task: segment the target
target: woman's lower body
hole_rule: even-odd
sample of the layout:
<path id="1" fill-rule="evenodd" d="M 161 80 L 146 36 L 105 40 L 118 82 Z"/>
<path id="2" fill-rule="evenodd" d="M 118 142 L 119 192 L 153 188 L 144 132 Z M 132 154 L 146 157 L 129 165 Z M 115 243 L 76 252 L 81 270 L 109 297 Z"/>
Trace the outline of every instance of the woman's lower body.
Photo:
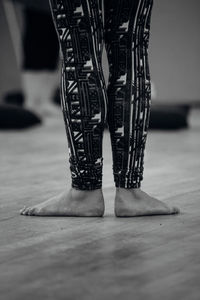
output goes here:
<path id="1" fill-rule="evenodd" d="M 178 212 L 177 208 L 172 208 L 143 192 L 140 188 L 143 177 L 144 151 L 146 142 L 150 111 L 151 86 L 148 59 L 148 50 L 150 27 L 150 22 L 153 0 L 103 0 L 50 0 L 52 15 L 59 39 L 62 55 L 62 74 L 61 85 L 62 107 L 68 142 L 69 152 L 69 159 L 72 181 L 72 187 L 68 192 L 49 200 L 39 206 L 24 209 L 21 214 L 36 215 L 71 215 L 92 216 L 103 215 L 104 205 L 102 190 L 102 172 L 103 162 L 102 151 L 103 133 L 107 121 L 111 139 L 113 159 L 113 175 L 116 188 L 115 203 L 115 212 L 117 216 L 128 216 L 158 214 L 169 214 Z M 104 41 L 107 53 L 109 66 L 109 82 L 106 88 L 102 67 L 102 54 Z"/>

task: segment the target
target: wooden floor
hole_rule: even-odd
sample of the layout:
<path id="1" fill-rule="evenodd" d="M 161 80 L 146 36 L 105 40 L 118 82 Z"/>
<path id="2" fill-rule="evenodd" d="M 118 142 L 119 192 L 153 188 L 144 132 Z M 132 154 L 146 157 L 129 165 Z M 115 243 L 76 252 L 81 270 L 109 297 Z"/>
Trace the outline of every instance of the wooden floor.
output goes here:
<path id="1" fill-rule="evenodd" d="M 48 119 L 43 126 L 39 126 L 32 129 L 21 131 L 0 132 L 1 149 L 0 154 L 1 163 L 0 182 L 1 186 L 0 197 L 0 299 L 4 300 L 41 299 L 79 299 L 90 300 L 111 299 L 186 300 L 200 299 L 200 158 L 200 111 L 192 110 L 190 117 L 190 129 L 171 132 L 153 131 L 149 133 L 145 159 L 145 169 L 143 189 L 152 195 L 169 203 L 180 207 L 182 213 L 177 216 L 167 216 L 128 218 L 115 218 L 113 211 L 114 188 L 112 175 L 110 141 L 108 131 L 104 134 L 104 192 L 106 204 L 106 213 L 104 218 L 29 217 L 19 215 L 20 208 L 24 206 L 38 203 L 53 195 L 61 192 L 65 186 L 70 186 L 70 176 L 68 168 L 67 146 L 61 113 L 56 117 Z"/>

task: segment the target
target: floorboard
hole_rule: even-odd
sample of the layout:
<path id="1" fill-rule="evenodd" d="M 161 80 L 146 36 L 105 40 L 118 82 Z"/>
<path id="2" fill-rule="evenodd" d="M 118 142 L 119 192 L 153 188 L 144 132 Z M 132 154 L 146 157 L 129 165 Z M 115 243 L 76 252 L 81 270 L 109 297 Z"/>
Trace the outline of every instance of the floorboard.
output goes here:
<path id="1" fill-rule="evenodd" d="M 146 149 L 143 189 L 159 199 L 180 207 L 182 214 L 175 216 L 141 217 L 133 218 L 115 218 L 113 208 L 114 190 L 111 161 L 112 161 L 109 133 L 105 130 L 104 141 L 104 166 L 103 189 L 106 205 L 105 218 L 28 217 L 19 215 L 19 210 L 25 205 L 36 204 L 62 191 L 66 186 L 70 186 L 70 177 L 68 162 L 67 145 L 61 113 L 46 120 L 42 126 L 20 131 L 0 131 L 1 145 L 0 206 L 0 298 L 4 300 L 39 299 L 80 299 L 89 300 L 112 299 L 185 300 L 200 300 L 200 230 L 200 160 L 199 156 L 200 144 L 200 110 L 194 108 L 190 115 L 190 129 L 175 131 L 150 131 Z"/>

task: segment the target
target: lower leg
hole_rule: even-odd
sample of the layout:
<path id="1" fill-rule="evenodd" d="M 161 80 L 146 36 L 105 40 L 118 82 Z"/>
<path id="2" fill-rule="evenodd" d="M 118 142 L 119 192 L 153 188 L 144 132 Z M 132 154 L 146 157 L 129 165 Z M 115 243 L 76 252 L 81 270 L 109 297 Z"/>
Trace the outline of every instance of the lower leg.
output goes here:
<path id="1" fill-rule="evenodd" d="M 115 203 L 115 212 L 116 216 L 136 216 L 147 215 L 170 214 L 179 213 L 177 208 L 171 207 L 143 192 L 140 188 L 143 177 L 143 168 L 144 152 L 147 135 L 150 109 L 150 77 L 148 63 L 148 46 L 152 0 L 140 0 L 130 1 L 118 0 L 116 1 L 105 1 L 105 30 L 106 48 L 108 55 L 108 60 L 110 67 L 110 74 L 108 88 L 108 120 L 111 137 L 113 157 L 113 171 L 116 188 Z"/>
<path id="2" fill-rule="evenodd" d="M 78 216 L 102 216 L 104 212 L 104 201 L 102 191 L 102 167 L 103 163 L 102 152 L 102 144 L 104 125 L 106 114 L 106 103 L 103 78 L 100 64 L 101 60 L 101 53 L 102 49 L 101 44 L 102 35 L 101 8 L 100 1 L 80 0 L 73 1 L 67 0 L 52 0 L 52 10 L 58 34 L 63 55 L 62 82 L 62 106 L 69 148 L 70 166 L 72 181 L 72 187 L 64 193 L 33 207 L 23 209 L 20 214 L 29 215 L 38 215 L 42 216 L 51 215 Z"/>

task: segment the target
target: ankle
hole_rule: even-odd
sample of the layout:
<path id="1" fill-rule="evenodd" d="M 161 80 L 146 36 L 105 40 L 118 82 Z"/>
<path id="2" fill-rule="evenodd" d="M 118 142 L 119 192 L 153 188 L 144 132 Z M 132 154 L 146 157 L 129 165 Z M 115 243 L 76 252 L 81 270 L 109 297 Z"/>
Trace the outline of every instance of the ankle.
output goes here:
<path id="1" fill-rule="evenodd" d="M 141 193 L 141 189 L 140 187 L 136 188 L 128 188 L 120 187 L 116 187 L 116 193 L 120 193 L 118 194 L 123 193 L 129 193 L 137 195 L 137 194 Z"/>
<path id="2" fill-rule="evenodd" d="M 73 187 L 71 187 L 70 190 L 72 192 L 82 194 L 90 194 L 94 193 L 99 194 L 97 193 L 102 194 L 102 188 L 94 189 L 87 190 L 85 189 L 80 189 Z"/>

